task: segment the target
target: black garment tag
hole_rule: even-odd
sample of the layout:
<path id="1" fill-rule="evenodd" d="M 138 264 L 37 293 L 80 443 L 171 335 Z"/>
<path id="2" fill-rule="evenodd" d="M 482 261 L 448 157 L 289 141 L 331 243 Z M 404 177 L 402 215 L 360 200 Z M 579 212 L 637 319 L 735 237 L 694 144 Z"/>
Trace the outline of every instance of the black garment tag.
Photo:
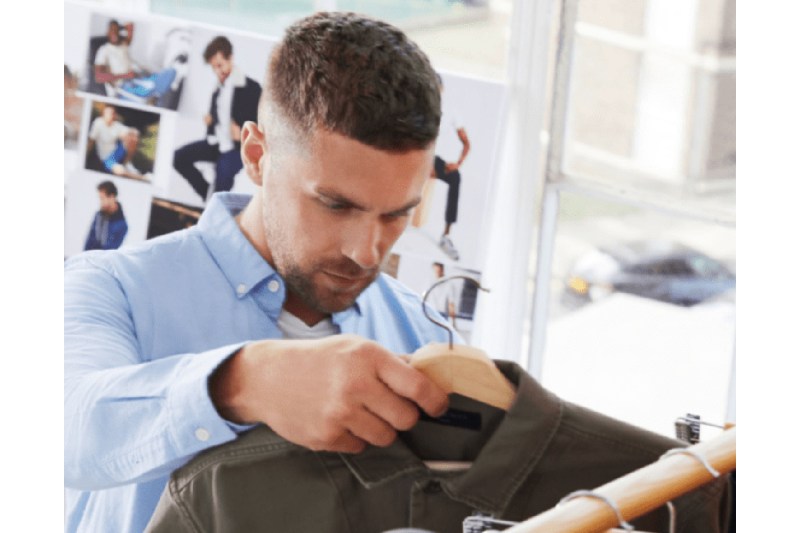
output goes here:
<path id="1" fill-rule="evenodd" d="M 445 414 L 438 418 L 434 418 L 427 415 L 424 411 L 420 410 L 420 421 L 425 421 L 448 426 L 452 426 L 476 431 L 480 431 L 482 427 L 482 418 L 481 413 L 465 411 L 453 408 L 450 408 Z"/>

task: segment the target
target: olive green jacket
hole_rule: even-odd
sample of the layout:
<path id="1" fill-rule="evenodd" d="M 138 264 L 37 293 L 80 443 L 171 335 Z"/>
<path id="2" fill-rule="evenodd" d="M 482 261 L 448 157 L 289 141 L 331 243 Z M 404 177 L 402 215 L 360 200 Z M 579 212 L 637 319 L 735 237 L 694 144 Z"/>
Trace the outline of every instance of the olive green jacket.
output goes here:
<path id="1" fill-rule="evenodd" d="M 266 427 L 258 427 L 233 442 L 206 451 L 173 473 L 147 529 L 152 532 L 269 532 L 372 533 L 410 526 L 440 533 L 461 533 L 463 520 L 477 511 L 510 521 L 521 521 L 555 506 L 562 497 L 575 490 L 593 488 L 657 460 L 667 450 L 682 443 L 645 431 L 560 399 L 543 388 L 515 363 L 497 361 L 498 367 L 517 387 L 517 398 L 508 413 L 457 395 L 451 396 L 451 414 L 438 421 L 423 418 L 411 431 L 404 433 L 388 448 L 371 447 L 357 455 L 310 451 L 285 440 Z M 726 532 L 730 508 L 728 479 L 720 479 L 674 501 L 677 512 L 677 532 L 711 533 Z M 664 507 L 632 523 L 640 531 L 667 532 L 669 514 Z M 452 472 L 431 471 L 422 460 L 474 461 L 469 470 Z"/>

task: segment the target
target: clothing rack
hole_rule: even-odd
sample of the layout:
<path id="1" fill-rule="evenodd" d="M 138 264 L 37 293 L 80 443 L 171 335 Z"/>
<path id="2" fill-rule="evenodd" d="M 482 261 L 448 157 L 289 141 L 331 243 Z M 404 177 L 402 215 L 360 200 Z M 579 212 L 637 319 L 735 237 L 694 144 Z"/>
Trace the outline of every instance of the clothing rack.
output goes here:
<path id="1" fill-rule="evenodd" d="M 725 431 L 711 440 L 671 451 L 655 462 L 610 482 L 586 494 L 582 494 L 538 515 L 504 530 L 505 533 L 602 533 L 607 532 L 666 504 L 672 500 L 705 484 L 735 469 L 736 459 L 736 427 Z"/>

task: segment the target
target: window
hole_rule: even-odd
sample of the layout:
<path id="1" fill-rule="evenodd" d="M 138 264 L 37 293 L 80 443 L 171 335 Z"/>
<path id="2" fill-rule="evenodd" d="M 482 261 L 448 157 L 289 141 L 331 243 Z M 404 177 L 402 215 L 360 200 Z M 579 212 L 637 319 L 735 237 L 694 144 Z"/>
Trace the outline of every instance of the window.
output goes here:
<path id="1" fill-rule="evenodd" d="M 560 42 L 553 71 L 551 124 L 539 224 L 532 248 L 532 297 L 529 369 L 558 395 L 663 434 L 672 435 L 674 418 L 692 412 L 709 421 L 725 421 L 733 354 L 735 301 L 735 6 L 733 1 L 603 0 L 563 0 Z"/>

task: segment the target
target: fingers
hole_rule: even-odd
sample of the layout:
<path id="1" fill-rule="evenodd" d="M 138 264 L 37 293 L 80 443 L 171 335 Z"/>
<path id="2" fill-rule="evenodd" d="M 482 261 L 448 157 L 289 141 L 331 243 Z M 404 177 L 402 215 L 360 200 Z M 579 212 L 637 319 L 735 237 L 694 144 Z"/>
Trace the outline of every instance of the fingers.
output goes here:
<path id="1" fill-rule="evenodd" d="M 425 375 L 394 356 L 382 359 L 378 367 L 378 376 L 389 388 L 397 394 L 409 399 L 418 405 L 429 415 L 435 417 L 441 416 L 447 410 L 448 404 L 447 394 Z"/>
<path id="2" fill-rule="evenodd" d="M 320 451 L 330 451 L 348 453 L 360 453 L 369 445 L 384 447 L 390 446 L 397 436 L 397 432 L 386 422 L 365 408 L 361 407 L 354 410 L 347 416 L 340 416 L 338 420 L 330 425 L 325 429 L 321 429 L 319 435 L 312 441 L 311 448 Z"/>
<path id="3" fill-rule="evenodd" d="M 365 398 L 365 404 L 366 408 L 392 428 L 401 431 L 407 431 L 414 427 L 419 417 L 419 411 L 414 402 L 397 394 L 382 382 L 378 381 L 375 388 L 370 395 Z"/>
<path id="4" fill-rule="evenodd" d="M 354 436 L 351 432 L 345 431 L 336 439 L 332 443 L 322 445 L 317 449 L 328 451 L 355 454 L 362 453 L 368 444 L 363 440 Z"/>
<path id="5" fill-rule="evenodd" d="M 365 408 L 361 408 L 354 413 L 350 420 L 346 422 L 349 433 L 353 436 L 375 446 L 382 447 L 387 447 L 396 439 L 397 433 L 394 428 L 385 421 Z"/>
<path id="6" fill-rule="evenodd" d="M 317 341 L 267 340 L 246 345 L 231 361 L 240 359 L 244 362 L 237 379 L 232 379 L 235 403 L 235 420 L 261 421 L 287 440 L 311 449 L 360 454 L 368 444 L 384 448 L 396 440 L 397 432 L 412 429 L 419 417 L 419 407 L 432 416 L 440 416 L 448 406 L 447 395 L 432 381 L 405 361 L 374 342 L 352 335 L 339 335 Z M 220 400 L 214 395 L 215 406 L 219 407 Z"/>

